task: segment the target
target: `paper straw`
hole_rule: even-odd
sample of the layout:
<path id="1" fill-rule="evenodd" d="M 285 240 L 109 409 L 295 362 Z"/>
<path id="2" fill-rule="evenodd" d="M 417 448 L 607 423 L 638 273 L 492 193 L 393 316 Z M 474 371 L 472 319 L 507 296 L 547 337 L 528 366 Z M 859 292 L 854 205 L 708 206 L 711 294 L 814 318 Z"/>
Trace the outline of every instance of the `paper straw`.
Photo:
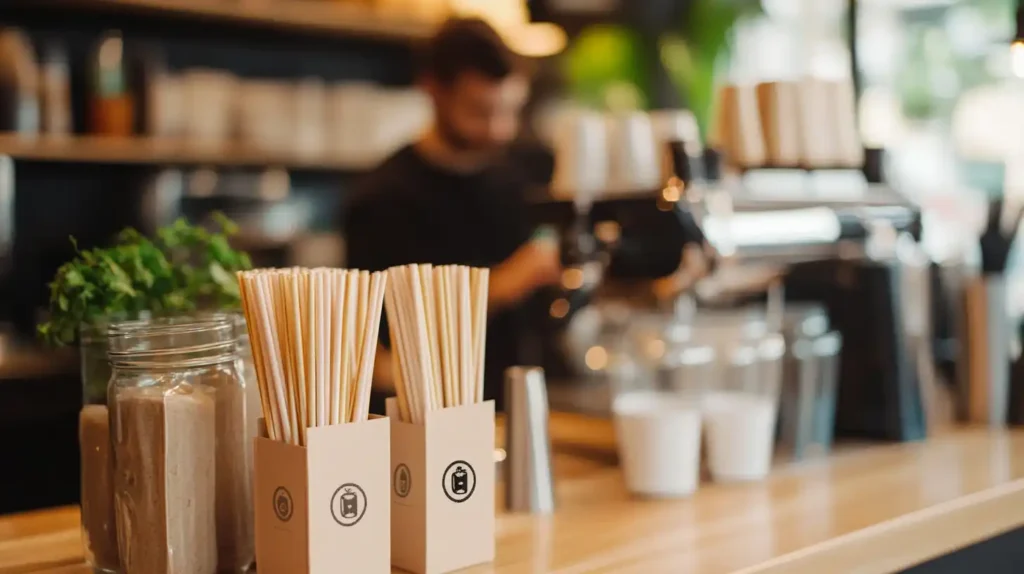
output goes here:
<path id="1" fill-rule="evenodd" d="M 400 268 L 389 269 L 389 283 L 393 288 L 385 291 L 385 304 L 388 312 L 389 326 L 393 351 L 397 356 L 400 369 L 400 379 L 403 389 L 400 395 L 405 397 L 410 422 L 422 424 L 421 396 L 419 398 L 418 387 L 414 380 L 416 368 L 414 364 L 414 358 L 408 341 L 410 329 L 407 325 L 409 320 L 406 315 L 400 301 L 400 295 L 403 290 L 407 289 Z"/>
<path id="2" fill-rule="evenodd" d="M 343 422 L 342 410 L 346 393 L 344 387 L 343 351 L 345 343 L 344 336 L 344 303 L 346 295 L 346 285 L 342 271 L 335 270 L 331 272 L 332 292 L 332 299 L 335 306 L 332 317 L 331 373 L 332 393 L 330 400 L 330 418 L 331 424 L 339 424 Z"/>
<path id="3" fill-rule="evenodd" d="M 249 331 L 261 403 L 270 438 L 297 445 L 306 445 L 308 428 L 366 420 L 382 306 L 386 291 L 385 273 L 295 268 L 286 270 L 256 270 L 237 274 L 243 310 Z"/>
<path id="4" fill-rule="evenodd" d="M 476 374 L 476 388 L 474 392 L 474 402 L 483 402 L 483 397 L 486 349 L 487 311 L 489 279 L 489 269 L 479 269 L 479 278 L 474 299 L 475 322 L 474 335 Z"/>
<path id="5" fill-rule="evenodd" d="M 363 355 L 360 360 L 357 409 L 352 417 L 352 421 L 359 422 L 367 420 L 371 387 L 372 387 L 373 364 L 375 357 L 379 331 L 381 309 L 386 282 L 386 276 L 378 273 L 373 275 L 372 280 L 367 276 L 367 288 L 370 292 L 367 297 L 368 316 L 363 321 L 365 328 L 363 338 Z"/>
<path id="6" fill-rule="evenodd" d="M 343 422 L 351 422 L 351 416 L 355 409 L 357 371 L 358 365 L 359 337 L 357 331 L 357 321 L 359 293 L 359 271 L 345 271 L 346 293 L 344 317 L 345 321 L 343 335 L 345 342 L 343 357 L 343 378 L 344 392 L 342 410 Z"/>
<path id="7" fill-rule="evenodd" d="M 279 358 L 281 354 L 273 352 L 274 348 L 280 348 L 280 335 L 276 318 L 270 308 L 272 296 L 269 278 L 265 276 L 256 276 L 256 283 L 259 294 L 260 311 L 264 324 L 268 325 L 272 336 L 270 343 L 269 354 L 273 376 L 270 380 L 275 388 L 272 396 L 276 399 L 277 411 L 277 419 L 281 428 L 281 433 L 290 444 L 298 444 L 298 438 L 297 427 L 289 394 L 286 389 L 287 383 L 284 366 Z"/>
<path id="8" fill-rule="evenodd" d="M 437 348 L 434 352 L 438 362 L 442 379 L 437 383 L 442 386 L 444 398 L 443 407 L 449 407 L 456 406 L 456 396 L 453 373 L 454 369 L 448 352 L 450 339 L 448 317 L 450 313 L 448 307 L 449 301 L 447 295 L 447 275 L 444 267 L 436 267 L 434 271 L 434 294 L 437 313 L 434 339 L 438 341 Z"/>
<path id="9" fill-rule="evenodd" d="M 459 359 L 461 404 L 465 405 L 474 402 L 473 397 L 475 385 L 473 373 L 474 368 L 472 352 L 473 348 L 472 336 L 470 277 L 469 268 L 461 266 L 455 269 L 456 279 L 456 302 L 458 310 L 458 347 Z"/>
<path id="10" fill-rule="evenodd" d="M 486 324 L 487 270 L 459 266 L 410 265 L 388 269 L 388 285 L 384 298 L 392 340 L 394 368 L 400 413 L 404 419 L 420 424 L 429 410 L 459 406 L 482 400 Z"/>

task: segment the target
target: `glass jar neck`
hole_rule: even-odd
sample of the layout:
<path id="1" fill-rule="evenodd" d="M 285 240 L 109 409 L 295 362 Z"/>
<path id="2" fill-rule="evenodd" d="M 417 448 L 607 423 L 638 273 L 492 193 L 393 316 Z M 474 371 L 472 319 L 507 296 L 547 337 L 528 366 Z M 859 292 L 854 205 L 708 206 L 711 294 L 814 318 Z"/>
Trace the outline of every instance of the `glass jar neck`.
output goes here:
<path id="1" fill-rule="evenodd" d="M 225 317 L 205 317 L 197 319 L 184 317 L 157 321 L 142 321 L 113 324 L 108 331 L 109 348 L 108 359 L 114 369 L 164 369 L 205 367 L 237 360 L 237 342 L 234 323 Z"/>
<path id="2" fill-rule="evenodd" d="M 213 344 L 191 347 L 175 350 L 167 350 L 132 353 L 108 353 L 108 359 L 112 368 L 116 370 L 170 370 L 212 367 L 217 365 L 234 363 L 238 358 L 237 348 L 234 342 Z"/>

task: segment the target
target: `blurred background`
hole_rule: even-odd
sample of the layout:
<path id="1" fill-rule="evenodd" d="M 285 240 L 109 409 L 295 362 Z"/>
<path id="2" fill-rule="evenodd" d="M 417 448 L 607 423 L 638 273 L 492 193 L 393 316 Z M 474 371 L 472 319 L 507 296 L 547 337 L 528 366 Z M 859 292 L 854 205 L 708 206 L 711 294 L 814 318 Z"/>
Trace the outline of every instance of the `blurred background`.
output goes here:
<path id="1" fill-rule="evenodd" d="M 685 305 L 639 304 L 618 287 L 666 276 L 658 243 L 689 222 L 673 214 L 691 213 L 716 253 L 716 271 L 693 291 L 700 308 L 728 316 L 714 325 L 767 323 L 791 342 L 817 343 L 815 359 L 787 354 L 786 374 L 828 396 L 813 440 L 830 443 L 832 434 L 887 440 L 921 439 L 943 418 L 967 411 L 970 282 L 997 274 L 1008 290 L 998 302 L 1006 320 L 990 329 L 1017 331 L 1023 258 L 1015 249 L 1003 269 L 983 269 L 982 236 L 994 200 L 1004 216 L 1023 198 L 1024 50 L 1013 0 L 9 0 L 0 11 L 0 430 L 39 436 L 39 442 L 10 441 L 0 455 L 23 469 L 0 494 L 0 512 L 75 502 L 78 498 L 76 424 L 81 398 L 75 350 L 46 350 L 33 335 L 45 313 L 50 277 L 74 254 L 69 235 L 84 248 L 107 243 L 126 225 L 148 233 L 183 216 L 199 223 L 221 210 L 241 226 L 232 241 L 260 266 L 345 265 L 344 206 L 361 175 L 426 129 L 432 120 L 430 102 L 415 88 L 416 48 L 449 15 L 477 15 L 491 22 L 515 51 L 534 60 L 533 86 L 520 139 L 511 150 L 536 182 L 535 219 L 559 231 L 567 275 L 538 335 L 537 363 L 547 367 L 553 408 L 605 413 L 600 383 L 628 368 L 671 368 L 674 322 L 694 320 Z M 798 430 L 802 414 L 782 408 L 783 424 Z M 668 227 L 642 224 L 647 216 L 668 213 Z M 630 272 L 607 265 L 614 258 L 641 263 Z M 1004 366 L 1010 370 L 1016 339 L 1008 337 Z M 660 165 L 662 147 L 676 151 L 668 168 Z M 1011 246 L 1017 222 L 1012 218 L 1002 242 Z M 625 336 L 625 323 L 644 325 Z"/>

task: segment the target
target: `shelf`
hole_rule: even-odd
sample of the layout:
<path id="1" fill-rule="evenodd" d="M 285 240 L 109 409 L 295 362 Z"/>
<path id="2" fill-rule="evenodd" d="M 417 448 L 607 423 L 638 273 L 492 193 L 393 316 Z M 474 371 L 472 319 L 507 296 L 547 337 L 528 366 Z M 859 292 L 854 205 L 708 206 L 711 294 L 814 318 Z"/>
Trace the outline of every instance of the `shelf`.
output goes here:
<path id="1" fill-rule="evenodd" d="M 126 12 L 158 14 L 198 20 L 209 20 L 223 23 L 297 31 L 323 32 L 386 40 L 416 40 L 428 37 L 434 29 L 434 24 L 413 18 L 402 18 L 382 14 L 367 5 L 336 0 L 54 0 L 60 4 L 70 7 Z"/>
<path id="2" fill-rule="evenodd" d="M 218 145 L 206 145 L 179 140 L 139 137 L 68 136 L 26 136 L 0 133 L 0 155 L 7 155 L 16 160 L 45 162 L 146 165 L 167 165 L 236 166 L 270 167 L 345 172 L 361 172 L 373 167 L 364 162 L 354 162 L 316 155 L 269 153 L 236 144 Z"/>
<path id="3" fill-rule="evenodd" d="M 26 380 L 65 375 L 72 375 L 76 373 L 79 367 L 77 354 L 74 349 L 50 349 L 35 345 L 21 345 L 9 349 L 0 347 L 0 382 L 11 380 Z"/>

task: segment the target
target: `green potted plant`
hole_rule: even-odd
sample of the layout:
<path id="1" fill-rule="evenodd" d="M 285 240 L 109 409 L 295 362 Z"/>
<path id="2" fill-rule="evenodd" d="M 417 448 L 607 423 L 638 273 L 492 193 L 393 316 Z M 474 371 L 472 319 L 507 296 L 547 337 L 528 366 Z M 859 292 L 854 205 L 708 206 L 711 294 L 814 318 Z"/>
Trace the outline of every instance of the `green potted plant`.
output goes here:
<path id="1" fill-rule="evenodd" d="M 230 310 L 239 308 L 240 298 L 235 272 L 252 267 L 248 255 L 231 248 L 228 237 L 237 232 L 237 226 L 221 214 L 214 214 L 216 228 L 211 230 L 180 220 L 159 230 L 153 240 L 130 228 L 121 232 L 112 247 L 80 250 L 72 237 L 77 256 L 59 268 L 50 286 L 49 320 L 38 327 L 39 335 L 52 345 L 61 346 L 79 343 L 81 349 L 83 396 L 85 403 L 105 403 L 107 382 L 110 374 L 106 359 L 105 326 L 112 321 L 134 319 L 154 315 L 164 316 L 206 310 Z"/>

